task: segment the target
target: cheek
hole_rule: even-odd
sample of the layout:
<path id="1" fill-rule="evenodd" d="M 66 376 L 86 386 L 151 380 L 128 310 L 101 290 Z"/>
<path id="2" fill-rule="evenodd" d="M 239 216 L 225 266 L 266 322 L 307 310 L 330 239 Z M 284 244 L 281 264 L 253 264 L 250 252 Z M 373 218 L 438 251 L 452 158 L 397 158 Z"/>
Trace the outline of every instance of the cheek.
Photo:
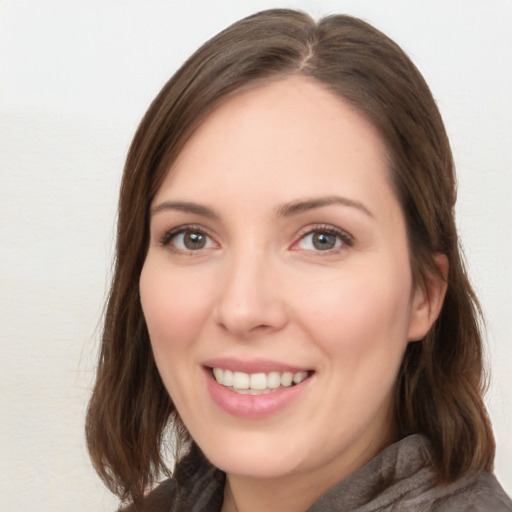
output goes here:
<path id="1" fill-rule="evenodd" d="M 369 425 L 376 424 L 385 429 L 390 421 L 393 391 L 400 365 L 408 342 L 407 336 L 410 313 L 410 279 L 399 272 L 373 272 L 367 267 L 364 272 L 353 271 L 339 279 L 331 280 L 321 292 L 309 293 L 301 311 L 303 330 L 308 330 L 309 336 L 323 355 L 320 375 L 324 378 L 326 392 L 323 398 L 324 402 L 322 422 L 330 423 L 340 439 L 359 434 Z"/>
<path id="2" fill-rule="evenodd" d="M 160 350 L 178 350 L 185 347 L 196 331 L 200 329 L 209 311 L 209 295 L 205 290 L 203 283 L 199 287 L 196 280 L 190 278 L 186 272 L 171 272 L 167 269 L 154 265 L 149 261 L 144 265 L 140 280 L 140 292 L 142 308 L 152 343 L 156 356 Z"/>
<path id="3" fill-rule="evenodd" d="M 302 298 L 299 317 L 303 318 L 303 326 L 324 350 L 335 356 L 342 353 L 344 360 L 358 359 L 372 352 L 380 354 L 395 346 L 401 352 L 407 343 L 407 335 L 410 316 L 410 295 L 411 283 L 409 274 L 392 267 L 389 272 L 376 272 L 367 267 L 351 269 L 338 278 L 327 281 L 314 289 L 300 294 Z"/>

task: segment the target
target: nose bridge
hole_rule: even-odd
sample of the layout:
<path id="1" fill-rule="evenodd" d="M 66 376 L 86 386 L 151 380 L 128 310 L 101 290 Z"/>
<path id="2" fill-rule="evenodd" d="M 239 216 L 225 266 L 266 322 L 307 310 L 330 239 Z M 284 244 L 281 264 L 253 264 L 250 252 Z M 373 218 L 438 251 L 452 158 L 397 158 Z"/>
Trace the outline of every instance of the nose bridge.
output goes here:
<path id="1" fill-rule="evenodd" d="M 216 316 L 217 322 L 238 337 L 246 337 L 257 332 L 278 330 L 286 324 L 286 306 L 277 286 L 276 275 L 276 262 L 271 253 L 262 245 L 255 242 L 245 244 L 241 247 L 233 248 L 226 259 L 222 282 L 219 292 Z"/>

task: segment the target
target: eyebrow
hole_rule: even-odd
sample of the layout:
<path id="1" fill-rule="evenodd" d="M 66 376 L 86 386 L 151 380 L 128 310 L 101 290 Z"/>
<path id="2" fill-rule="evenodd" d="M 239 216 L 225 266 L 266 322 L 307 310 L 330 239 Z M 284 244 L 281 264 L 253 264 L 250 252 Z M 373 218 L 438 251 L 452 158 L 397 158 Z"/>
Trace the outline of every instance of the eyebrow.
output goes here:
<path id="1" fill-rule="evenodd" d="M 203 205 L 191 202 L 173 201 L 164 201 L 151 209 L 151 215 L 164 211 L 170 210 L 181 211 L 216 219 L 220 216 L 214 211 L 208 207 Z"/>
<path id="2" fill-rule="evenodd" d="M 306 211 L 334 204 L 339 204 L 344 206 L 356 208 L 370 217 L 374 217 L 370 210 L 360 202 L 339 196 L 327 196 L 325 197 L 311 198 L 300 200 L 295 200 L 280 206 L 277 210 L 277 215 L 281 217 L 288 217 L 300 214 Z M 151 209 L 151 215 L 170 210 L 181 211 L 215 219 L 221 218 L 215 211 L 208 207 L 194 202 L 172 201 L 165 201 Z"/>
<path id="3" fill-rule="evenodd" d="M 324 196 L 326 197 L 310 198 L 300 200 L 296 200 L 285 204 L 278 208 L 277 212 L 278 216 L 287 217 L 299 214 L 309 210 L 331 205 L 338 204 L 349 207 L 353 207 L 369 216 L 369 217 L 374 218 L 372 213 L 365 205 L 358 201 L 339 196 Z"/>

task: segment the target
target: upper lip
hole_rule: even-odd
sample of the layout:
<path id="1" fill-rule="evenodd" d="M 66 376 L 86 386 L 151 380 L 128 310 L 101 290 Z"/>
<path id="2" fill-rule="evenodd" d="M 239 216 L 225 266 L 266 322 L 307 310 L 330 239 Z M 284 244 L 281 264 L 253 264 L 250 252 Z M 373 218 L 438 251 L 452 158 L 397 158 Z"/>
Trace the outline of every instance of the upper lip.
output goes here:
<path id="1" fill-rule="evenodd" d="M 259 373 L 268 373 L 272 371 L 283 372 L 290 372 L 295 373 L 312 370 L 311 368 L 301 367 L 267 359 L 260 359 L 260 358 L 248 360 L 226 357 L 221 357 L 207 360 L 203 362 L 203 366 L 211 368 L 221 368 L 227 370 L 242 372 L 250 374 Z"/>

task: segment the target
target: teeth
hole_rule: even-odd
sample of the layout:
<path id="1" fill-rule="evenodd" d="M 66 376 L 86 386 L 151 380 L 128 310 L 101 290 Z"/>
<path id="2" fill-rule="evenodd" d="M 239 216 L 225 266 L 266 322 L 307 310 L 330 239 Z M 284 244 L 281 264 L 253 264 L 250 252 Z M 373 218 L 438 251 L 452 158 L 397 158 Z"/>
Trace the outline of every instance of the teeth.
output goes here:
<path id="1" fill-rule="evenodd" d="M 223 379 L 223 370 L 219 368 L 213 368 L 213 372 L 214 376 L 217 381 L 217 382 L 222 383 Z"/>
<path id="2" fill-rule="evenodd" d="M 281 383 L 283 386 L 288 387 L 292 384 L 293 380 L 293 373 L 289 372 L 284 372 L 281 376 Z"/>
<path id="3" fill-rule="evenodd" d="M 276 371 L 272 371 L 274 372 L 270 372 L 267 376 L 267 387 L 271 389 L 275 389 L 279 387 L 281 384 L 281 374 Z"/>
<path id="4" fill-rule="evenodd" d="M 213 368 L 213 374 L 216 381 L 220 384 L 226 387 L 231 387 L 236 391 L 242 394 L 249 394 L 253 395 L 265 394 L 280 387 L 289 387 L 293 384 L 298 384 L 303 381 L 309 376 L 307 371 L 294 373 L 290 372 L 280 372 L 274 371 L 267 373 L 260 373 L 250 374 L 242 372 L 234 372 L 218 368 Z"/>
<path id="5" fill-rule="evenodd" d="M 293 382 L 296 384 L 298 384 L 307 378 L 308 374 L 307 372 L 302 372 L 294 374 L 293 378 Z"/>
<path id="6" fill-rule="evenodd" d="M 236 389 L 249 389 L 250 385 L 250 378 L 249 374 L 241 372 L 234 372 L 233 377 L 233 382 L 232 386 Z"/>
<path id="7" fill-rule="evenodd" d="M 223 375 L 222 379 L 223 385 L 228 386 L 233 386 L 234 379 L 234 375 L 232 371 L 228 370 L 223 370 Z"/>
<path id="8" fill-rule="evenodd" d="M 251 374 L 250 377 L 250 388 L 254 390 L 263 390 L 267 388 L 267 377 L 265 373 L 258 373 L 256 374 Z"/>

